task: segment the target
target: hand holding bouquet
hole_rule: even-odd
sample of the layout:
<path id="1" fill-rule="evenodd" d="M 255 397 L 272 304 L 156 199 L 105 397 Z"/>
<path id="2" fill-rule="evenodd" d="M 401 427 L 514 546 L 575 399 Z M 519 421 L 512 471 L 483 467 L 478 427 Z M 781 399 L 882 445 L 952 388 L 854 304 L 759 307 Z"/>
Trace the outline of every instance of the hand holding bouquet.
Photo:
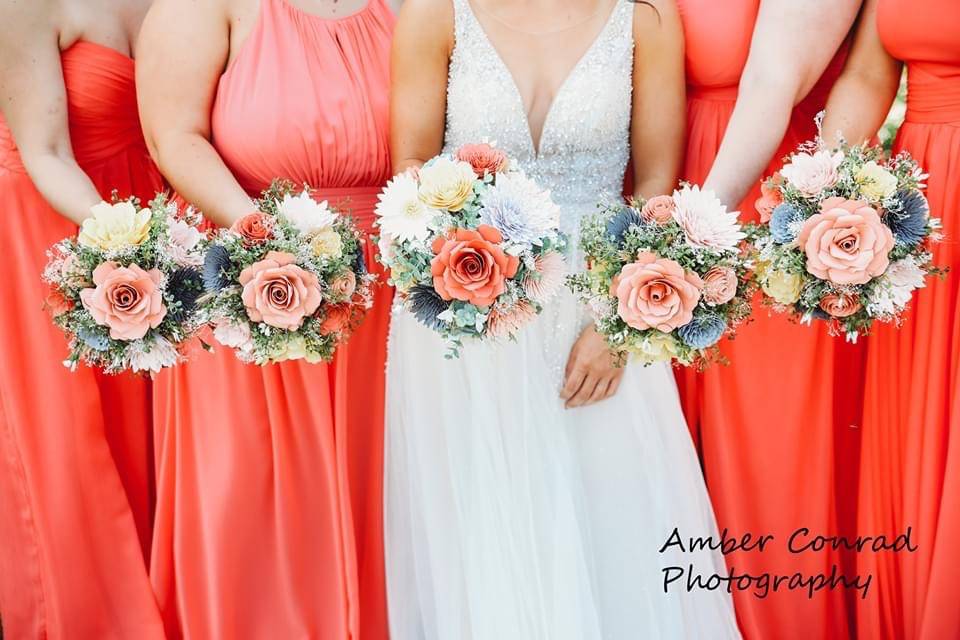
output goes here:
<path id="1" fill-rule="evenodd" d="M 867 332 L 874 321 L 897 322 L 916 289 L 924 286 L 926 276 L 940 272 L 931 265 L 930 242 L 939 240 L 939 221 L 930 217 L 929 207 L 923 193 L 925 174 L 906 152 L 888 160 L 880 147 L 843 145 L 835 150 L 820 149 L 816 142 L 803 145 L 778 174 L 764 183 L 764 196 L 758 203 L 762 223 L 755 229 L 760 283 L 772 305 L 793 312 L 803 321 L 820 319 L 830 322 L 832 333 L 844 332 L 850 341 Z"/>
<path id="2" fill-rule="evenodd" d="M 562 285 L 565 267 L 563 235 L 558 231 L 560 210 L 548 193 L 512 164 L 503 152 L 485 143 L 461 147 L 453 157 L 437 156 L 415 173 L 400 174 L 392 179 L 381 194 L 377 210 L 381 261 L 390 271 L 390 281 L 397 289 L 399 299 L 424 325 L 438 332 L 450 345 L 449 357 L 457 356 L 464 338 L 512 338 L 523 326 L 534 318 Z"/>
<path id="3" fill-rule="evenodd" d="M 584 221 L 580 241 L 588 264 L 585 272 L 569 277 L 568 284 L 591 307 L 598 332 L 605 337 L 611 349 L 625 358 L 630 353 L 646 364 L 662 361 L 701 366 L 720 359 L 716 345 L 723 335 L 730 334 L 750 313 L 751 283 L 747 277 L 749 265 L 739 249 L 744 236 L 735 212 L 728 212 L 712 192 L 705 192 L 695 186 L 682 188 L 670 196 L 658 196 L 647 201 L 606 207 L 598 215 Z"/>
<path id="4" fill-rule="evenodd" d="M 180 216 L 177 206 L 159 194 L 146 209 L 140 209 L 136 199 L 98 204 L 92 208 L 92 216 L 84 221 L 77 237 L 60 241 L 48 252 L 49 260 L 42 277 L 50 286 L 47 306 L 55 322 L 69 337 L 70 355 L 64 364 L 73 370 L 81 361 L 112 374 L 127 370 L 155 373 L 182 360 L 181 346 L 199 330 L 203 323 L 196 301 L 203 291 L 201 271 L 206 237 L 198 230 L 200 215 L 190 208 Z"/>
<path id="5" fill-rule="evenodd" d="M 242 217 L 231 228 L 221 230 L 213 240 L 205 259 L 203 275 L 208 294 L 204 306 L 214 327 L 214 338 L 224 346 L 231 347 L 241 361 L 262 364 L 302 358 L 309 362 L 330 361 L 338 345 L 348 338 L 372 304 L 371 286 L 375 277 L 367 273 L 362 254 L 362 236 L 352 220 L 329 207 L 326 202 L 316 202 L 306 189 L 298 192 L 291 183 L 277 181 L 258 200 L 259 210 Z"/>

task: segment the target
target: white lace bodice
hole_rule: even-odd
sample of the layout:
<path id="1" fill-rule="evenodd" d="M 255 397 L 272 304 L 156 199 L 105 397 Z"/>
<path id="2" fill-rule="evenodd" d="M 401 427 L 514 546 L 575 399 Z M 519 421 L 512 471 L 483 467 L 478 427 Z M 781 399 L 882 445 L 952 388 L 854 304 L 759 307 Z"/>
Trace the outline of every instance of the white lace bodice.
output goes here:
<path id="1" fill-rule="evenodd" d="M 524 170 L 542 186 L 550 189 L 555 200 L 562 207 L 562 230 L 573 235 L 584 212 L 594 209 L 599 201 L 620 198 L 629 151 L 629 135 L 632 91 L 633 47 L 632 26 L 633 4 L 627 0 L 620 0 L 600 33 L 561 86 L 545 118 L 538 153 L 534 146 L 521 95 L 510 72 L 488 38 L 467 0 L 453 0 L 455 12 L 455 42 L 449 66 L 444 152 L 452 152 L 462 144 L 491 141 L 519 161 Z"/>

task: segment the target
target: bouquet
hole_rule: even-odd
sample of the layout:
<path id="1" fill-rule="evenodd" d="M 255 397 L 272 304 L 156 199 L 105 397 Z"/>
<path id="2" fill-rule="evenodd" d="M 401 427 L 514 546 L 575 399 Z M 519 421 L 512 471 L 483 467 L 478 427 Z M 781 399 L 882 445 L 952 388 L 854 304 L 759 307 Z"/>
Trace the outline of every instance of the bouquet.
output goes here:
<path id="1" fill-rule="evenodd" d="M 724 334 L 732 334 L 737 326 L 751 314 L 750 297 L 755 289 L 749 276 L 750 265 L 740 248 L 745 235 L 737 221 L 737 212 L 728 212 L 713 193 L 686 185 L 671 196 L 664 195 L 626 205 L 604 206 L 599 214 L 584 220 L 580 240 L 587 262 L 586 271 L 569 277 L 568 284 L 592 310 L 597 329 L 623 363 L 630 354 L 645 364 L 666 361 L 702 367 L 711 362 L 722 361 L 717 344 Z"/>
<path id="2" fill-rule="evenodd" d="M 434 157 L 416 173 L 397 174 L 381 192 L 376 210 L 381 263 L 390 271 L 390 281 L 397 289 L 398 299 L 422 324 L 442 335 L 449 347 L 448 358 L 457 356 L 465 338 L 492 339 L 513 338 L 563 286 L 565 237 L 558 231 L 560 211 L 547 190 L 542 189 L 512 163 L 502 151 L 486 143 L 462 146 L 453 156 Z"/>
<path id="3" fill-rule="evenodd" d="M 49 260 L 42 277 L 51 288 L 46 303 L 54 322 L 68 335 L 70 354 L 64 365 L 73 370 L 80 361 L 111 374 L 128 370 L 155 373 L 184 359 L 182 345 L 202 327 L 203 319 L 196 302 L 203 291 L 201 267 L 206 238 L 198 228 L 202 216 L 192 208 L 183 213 L 163 195 L 159 195 L 143 210 L 136 199 L 98 204 L 92 208 L 92 217 L 84 220 L 77 237 L 62 240 L 48 251 Z"/>
<path id="4" fill-rule="evenodd" d="M 276 181 L 262 195 L 256 212 L 246 215 L 229 228 L 220 230 L 210 243 L 203 266 L 203 278 L 207 293 L 203 301 L 217 342 L 233 349 L 240 361 L 262 364 L 302 358 L 312 363 L 331 360 L 336 348 L 349 337 L 372 304 L 371 286 L 375 278 L 367 272 L 362 253 L 362 236 L 351 218 L 312 198 L 308 188 L 297 190 L 291 182 Z"/>
<path id="5" fill-rule="evenodd" d="M 832 334 L 844 333 L 850 341 L 867 332 L 874 321 L 898 322 L 915 289 L 925 286 L 925 277 L 942 272 L 931 265 L 930 243 L 940 239 L 939 220 L 931 218 L 928 203 L 923 193 L 925 176 L 915 161 L 905 152 L 887 160 L 880 147 L 842 145 L 836 150 L 821 149 L 816 141 L 802 146 L 779 172 L 763 184 L 763 198 L 757 203 L 762 222 L 754 229 L 760 282 L 768 303 L 793 313 L 805 323 L 817 318 L 829 322 Z"/>

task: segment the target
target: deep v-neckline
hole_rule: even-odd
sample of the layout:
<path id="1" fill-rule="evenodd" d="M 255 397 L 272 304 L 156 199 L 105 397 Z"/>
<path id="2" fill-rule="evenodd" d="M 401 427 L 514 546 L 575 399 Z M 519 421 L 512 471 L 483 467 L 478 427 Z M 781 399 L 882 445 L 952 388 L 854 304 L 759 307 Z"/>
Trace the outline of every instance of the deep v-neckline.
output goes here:
<path id="1" fill-rule="evenodd" d="M 510 84 L 517 108 L 523 121 L 528 148 L 534 159 L 538 159 L 541 155 L 553 112 L 570 82 L 605 37 L 613 22 L 620 5 L 620 0 L 614 3 L 602 27 L 589 45 L 566 74 L 550 101 L 540 130 L 539 137 L 535 139 L 530 120 L 530 116 L 525 107 L 526 103 L 515 76 L 503 57 L 490 38 L 485 28 L 476 15 L 470 0 L 463 0 L 472 21 L 479 32 L 483 41 L 490 51 Z"/>

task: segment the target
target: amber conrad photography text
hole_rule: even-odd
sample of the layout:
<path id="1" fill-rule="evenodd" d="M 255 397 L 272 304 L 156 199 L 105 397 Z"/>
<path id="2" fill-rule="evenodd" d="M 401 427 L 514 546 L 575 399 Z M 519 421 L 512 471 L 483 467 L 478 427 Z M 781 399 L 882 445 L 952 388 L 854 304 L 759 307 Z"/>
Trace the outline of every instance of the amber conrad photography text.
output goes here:
<path id="1" fill-rule="evenodd" d="M 912 527 L 897 535 L 859 535 L 853 538 L 815 534 L 805 527 L 799 527 L 783 540 L 772 534 L 745 533 L 738 538 L 725 529 L 717 536 L 683 538 L 678 528 L 674 528 L 658 552 L 673 552 L 692 553 L 708 550 L 718 551 L 725 556 L 734 552 L 761 553 L 777 545 L 785 545 L 789 552 L 795 554 L 817 553 L 827 550 L 849 551 L 856 553 L 914 553 L 918 547 L 911 541 Z M 738 572 L 734 565 L 730 565 L 725 574 L 700 573 L 692 563 L 685 566 L 668 566 L 662 568 L 664 593 L 700 590 L 752 591 L 757 598 L 767 598 L 772 591 L 803 590 L 810 599 L 823 589 L 853 589 L 859 592 L 861 598 L 866 600 L 873 578 L 872 574 L 848 575 L 837 564 L 832 564 L 828 572 L 816 574 L 790 573 L 768 573 L 753 574 Z"/>

